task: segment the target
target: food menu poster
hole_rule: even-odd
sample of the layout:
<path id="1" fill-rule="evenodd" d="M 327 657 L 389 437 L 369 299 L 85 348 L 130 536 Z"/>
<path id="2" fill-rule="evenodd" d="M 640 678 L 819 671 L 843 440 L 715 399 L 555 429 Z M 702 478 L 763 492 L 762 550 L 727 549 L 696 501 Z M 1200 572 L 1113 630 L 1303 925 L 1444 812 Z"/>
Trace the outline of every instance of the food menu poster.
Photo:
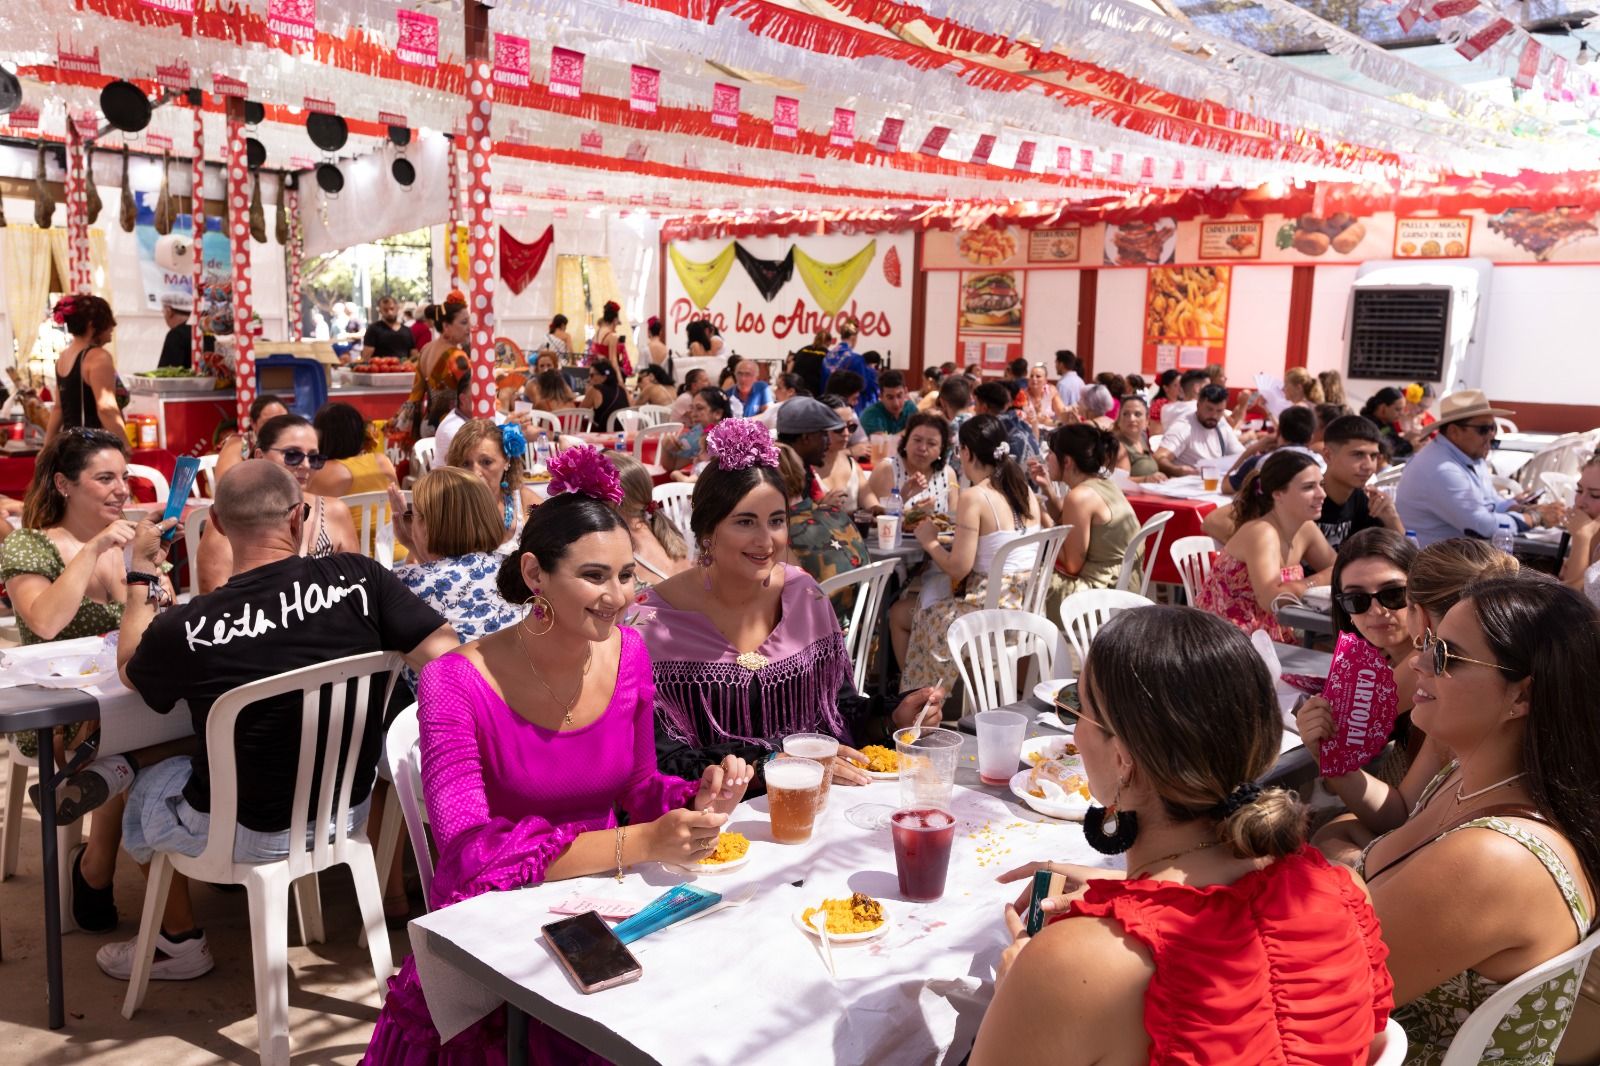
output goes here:
<path id="1" fill-rule="evenodd" d="M 1022 354 L 1023 302 L 1026 274 L 1020 271 L 971 271 L 962 273 L 956 313 L 957 317 L 956 360 L 963 366 L 981 365 L 986 368 L 997 368 Z"/>
<path id="2" fill-rule="evenodd" d="M 1155 267 L 1148 271 L 1142 369 L 1147 374 L 1162 370 L 1200 368 L 1212 363 L 1225 363 L 1226 339 L 1231 289 L 1231 266 L 1225 265 Z"/>
<path id="3" fill-rule="evenodd" d="M 1396 258 L 1456 258 L 1470 255 L 1472 219 L 1468 217 L 1402 217 L 1396 219 L 1393 253 Z"/>
<path id="4" fill-rule="evenodd" d="M 1054 264 L 1077 263 L 1080 259 L 1082 230 L 1077 226 L 1063 228 L 1026 230 L 1027 242 L 1027 259 L 1030 264 Z"/>
<path id="5" fill-rule="evenodd" d="M 1261 258 L 1262 248 L 1263 223 L 1259 221 L 1226 221 L 1222 222 L 1202 222 L 1199 226 L 1198 258 L 1202 260 L 1256 260 Z"/>

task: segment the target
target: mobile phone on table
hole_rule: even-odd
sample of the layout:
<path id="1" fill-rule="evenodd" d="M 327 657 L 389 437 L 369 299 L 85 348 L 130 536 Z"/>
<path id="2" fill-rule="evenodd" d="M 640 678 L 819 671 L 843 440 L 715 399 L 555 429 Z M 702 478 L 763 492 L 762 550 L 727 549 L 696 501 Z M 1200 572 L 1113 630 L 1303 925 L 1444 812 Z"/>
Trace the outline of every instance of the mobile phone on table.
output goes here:
<path id="1" fill-rule="evenodd" d="M 586 995 L 636 980 L 642 975 L 642 968 L 628 949 L 595 911 L 591 910 L 541 927 L 542 934 L 575 985 Z"/>
<path id="2" fill-rule="evenodd" d="M 1048 898 L 1065 894 L 1066 888 L 1066 876 L 1049 869 L 1039 869 L 1033 875 L 1032 890 L 1026 918 L 1026 931 L 1030 937 L 1039 934 L 1045 923 L 1046 915 L 1042 908 L 1043 901 Z"/>
<path id="3" fill-rule="evenodd" d="M 199 470 L 199 460 L 192 456 L 182 456 L 177 459 L 168 497 L 161 521 L 172 519 L 181 519 L 184 508 L 191 494 L 193 485 Z M 180 526 L 176 524 L 162 535 L 162 540 L 167 543 L 174 539 Z"/>

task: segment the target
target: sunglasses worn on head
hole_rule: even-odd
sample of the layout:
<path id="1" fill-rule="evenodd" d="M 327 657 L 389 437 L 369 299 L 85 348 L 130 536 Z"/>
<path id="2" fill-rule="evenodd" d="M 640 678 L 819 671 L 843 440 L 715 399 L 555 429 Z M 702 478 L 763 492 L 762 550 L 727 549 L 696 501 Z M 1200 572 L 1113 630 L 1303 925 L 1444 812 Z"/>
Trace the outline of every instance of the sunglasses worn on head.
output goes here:
<path id="1" fill-rule="evenodd" d="M 323 468 L 327 461 L 325 456 L 317 452 L 308 452 L 297 447 L 285 448 L 277 448 L 273 447 L 266 450 L 279 452 L 283 457 L 284 465 L 291 467 L 298 467 L 304 462 L 309 462 L 310 468 L 315 471 Z"/>
<path id="2" fill-rule="evenodd" d="M 1464 656 L 1451 651 L 1447 642 L 1428 628 L 1421 639 L 1414 640 L 1413 646 L 1420 653 L 1423 663 L 1427 664 L 1433 676 L 1449 676 L 1449 667 L 1452 662 L 1485 666 L 1509 673 L 1516 672 L 1502 665 Z"/>
<path id="3" fill-rule="evenodd" d="M 1407 604 L 1407 588 L 1403 584 L 1385 588 L 1373 593 L 1362 591 L 1355 591 L 1343 593 L 1336 597 L 1342 609 L 1350 615 L 1360 615 L 1369 611 L 1374 600 L 1383 607 L 1392 611 L 1403 610 Z"/>

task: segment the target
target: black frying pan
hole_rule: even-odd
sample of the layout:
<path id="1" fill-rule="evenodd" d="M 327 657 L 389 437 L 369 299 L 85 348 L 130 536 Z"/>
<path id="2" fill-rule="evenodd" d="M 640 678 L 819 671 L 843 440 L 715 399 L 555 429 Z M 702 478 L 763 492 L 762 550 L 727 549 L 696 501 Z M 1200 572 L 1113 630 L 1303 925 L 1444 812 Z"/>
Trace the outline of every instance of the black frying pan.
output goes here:
<path id="1" fill-rule="evenodd" d="M 406 159 L 402 157 L 394 159 L 391 163 L 391 173 L 395 181 L 403 187 L 410 187 L 414 182 L 416 176 L 414 166 Z"/>
<path id="2" fill-rule="evenodd" d="M 21 105 L 23 98 L 22 89 L 19 81 L 13 73 L 0 66 L 0 114 L 8 114 L 15 110 Z"/>
<path id="3" fill-rule="evenodd" d="M 264 119 L 264 106 L 260 102 L 247 100 L 244 105 L 245 124 L 251 126 L 259 125 Z"/>
<path id="4" fill-rule="evenodd" d="M 324 193 L 335 194 L 341 192 L 344 186 L 344 178 L 342 173 L 336 165 L 329 163 L 322 163 L 316 167 L 316 180 L 319 187 Z"/>
<path id="5" fill-rule="evenodd" d="M 149 100 L 139 88 L 130 82 L 119 80 L 108 83 L 101 91 L 100 100 L 101 109 L 109 124 L 120 131 L 131 133 L 142 131 L 149 124 L 152 109 Z"/>
<path id="6" fill-rule="evenodd" d="M 319 148 L 327 152 L 336 152 L 346 144 L 348 137 L 348 128 L 346 122 L 339 116 L 312 111 L 307 118 L 306 125 L 310 139 Z"/>
<path id="7" fill-rule="evenodd" d="M 396 147 L 406 147 L 410 143 L 412 136 L 410 128 L 402 126 L 389 125 L 388 130 L 388 138 Z"/>
<path id="8" fill-rule="evenodd" d="M 267 157 L 266 149 L 260 141 L 252 137 L 246 139 L 248 165 L 252 170 L 260 168 L 265 164 Z"/>

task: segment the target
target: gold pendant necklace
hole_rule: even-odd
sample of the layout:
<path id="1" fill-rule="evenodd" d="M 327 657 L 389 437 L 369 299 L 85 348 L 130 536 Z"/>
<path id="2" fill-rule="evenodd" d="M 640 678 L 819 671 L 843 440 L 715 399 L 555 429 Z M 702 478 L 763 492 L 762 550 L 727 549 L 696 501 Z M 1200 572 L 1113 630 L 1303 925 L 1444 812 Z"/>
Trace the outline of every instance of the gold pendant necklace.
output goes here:
<path id="1" fill-rule="evenodd" d="M 532 655 L 524 639 L 523 626 L 518 624 L 518 642 L 524 652 L 531 673 L 555 703 L 563 708 L 563 724 L 569 728 L 573 726 L 572 711 L 581 695 L 586 677 L 592 660 L 593 642 L 586 642 L 588 646 L 584 662 L 577 685 L 571 699 L 565 702 L 557 696 L 534 663 Z"/>
<path id="2" fill-rule="evenodd" d="M 1213 840 L 1202 842 L 1161 857 L 1146 863 L 1128 875 L 1129 880 L 1137 879 L 1150 869 L 1156 868 L 1163 864 L 1188 854 L 1216 846 L 1222 841 Z"/>

